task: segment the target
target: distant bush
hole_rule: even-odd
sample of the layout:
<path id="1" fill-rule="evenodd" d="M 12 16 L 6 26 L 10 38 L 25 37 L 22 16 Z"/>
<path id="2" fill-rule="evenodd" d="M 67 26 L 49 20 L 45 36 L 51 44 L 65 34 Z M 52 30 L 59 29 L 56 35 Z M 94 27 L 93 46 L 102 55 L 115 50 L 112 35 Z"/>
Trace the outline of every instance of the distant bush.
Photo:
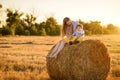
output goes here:
<path id="1" fill-rule="evenodd" d="M 24 35 L 25 34 L 25 30 L 23 26 L 22 25 L 18 25 L 20 26 L 16 27 L 15 31 L 15 35 Z"/>
<path id="2" fill-rule="evenodd" d="M 30 35 L 37 35 L 38 34 L 37 29 L 35 26 L 32 26 L 29 31 L 30 31 Z"/>
<path id="3" fill-rule="evenodd" d="M 0 28 L 0 36 L 2 36 L 2 28 Z"/>
<path id="4" fill-rule="evenodd" d="M 29 30 L 25 30 L 24 35 L 29 36 L 30 36 L 30 34 Z"/>
<path id="5" fill-rule="evenodd" d="M 10 35 L 11 32 L 9 27 L 7 26 L 5 27 L 3 27 L 1 31 L 1 33 L 3 36 L 6 35 Z"/>
<path id="6" fill-rule="evenodd" d="M 85 35 L 92 35 L 92 32 L 88 30 L 85 30 Z"/>
<path id="7" fill-rule="evenodd" d="M 44 28 L 43 29 L 39 31 L 39 35 L 44 36 L 46 36 L 46 32 Z"/>

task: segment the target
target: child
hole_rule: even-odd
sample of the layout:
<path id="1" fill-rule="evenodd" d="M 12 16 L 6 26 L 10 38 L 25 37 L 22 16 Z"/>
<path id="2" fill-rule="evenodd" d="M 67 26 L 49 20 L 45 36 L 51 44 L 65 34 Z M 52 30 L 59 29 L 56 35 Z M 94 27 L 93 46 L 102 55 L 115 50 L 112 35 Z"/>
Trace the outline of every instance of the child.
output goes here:
<path id="1" fill-rule="evenodd" d="M 69 43 L 70 45 L 74 43 L 78 43 L 78 42 L 82 41 L 85 34 L 83 29 L 83 25 L 81 24 L 76 26 L 76 31 L 72 34 L 72 38 L 71 38 Z"/>

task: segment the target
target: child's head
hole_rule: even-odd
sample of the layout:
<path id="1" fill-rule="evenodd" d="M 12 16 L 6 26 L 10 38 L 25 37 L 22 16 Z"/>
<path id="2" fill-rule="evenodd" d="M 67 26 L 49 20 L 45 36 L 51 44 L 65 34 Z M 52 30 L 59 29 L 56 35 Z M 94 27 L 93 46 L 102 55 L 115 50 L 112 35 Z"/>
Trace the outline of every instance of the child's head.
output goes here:
<path id="1" fill-rule="evenodd" d="M 80 24 L 76 26 L 77 31 L 78 30 L 83 29 L 83 25 L 81 24 Z"/>

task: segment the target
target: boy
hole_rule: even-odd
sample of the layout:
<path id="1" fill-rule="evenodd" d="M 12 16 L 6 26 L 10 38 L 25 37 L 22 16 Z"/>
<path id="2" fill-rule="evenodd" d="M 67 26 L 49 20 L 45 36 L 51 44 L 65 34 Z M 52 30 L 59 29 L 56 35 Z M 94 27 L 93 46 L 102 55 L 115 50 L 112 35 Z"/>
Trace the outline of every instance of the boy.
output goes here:
<path id="1" fill-rule="evenodd" d="M 72 34 L 72 38 L 71 38 L 69 43 L 70 45 L 74 43 L 78 43 L 78 42 L 82 41 L 85 34 L 84 30 L 83 29 L 83 25 L 81 24 L 76 26 L 76 31 Z"/>

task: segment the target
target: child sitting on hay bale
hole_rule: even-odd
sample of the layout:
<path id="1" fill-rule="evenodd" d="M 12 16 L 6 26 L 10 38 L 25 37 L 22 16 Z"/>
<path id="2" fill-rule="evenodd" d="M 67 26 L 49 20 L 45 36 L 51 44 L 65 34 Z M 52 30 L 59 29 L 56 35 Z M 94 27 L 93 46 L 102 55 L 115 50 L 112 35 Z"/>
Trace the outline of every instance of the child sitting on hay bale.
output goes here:
<path id="1" fill-rule="evenodd" d="M 83 25 L 81 24 L 76 26 L 76 30 L 73 34 L 73 35 L 70 40 L 69 44 L 72 45 L 70 44 L 81 42 L 83 39 L 85 33 L 83 29 Z"/>
<path id="2" fill-rule="evenodd" d="M 75 32 L 71 35 L 71 38 L 69 38 L 66 36 L 64 36 L 63 40 L 67 43 L 71 45 L 75 43 L 79 43 L 79 42 L 83 41 L 83 36 L 84 38 L 85 33 L 83 29 L 83 25 L 82 24 L 78 24 L 76 27 L 76 28 Z"/>

